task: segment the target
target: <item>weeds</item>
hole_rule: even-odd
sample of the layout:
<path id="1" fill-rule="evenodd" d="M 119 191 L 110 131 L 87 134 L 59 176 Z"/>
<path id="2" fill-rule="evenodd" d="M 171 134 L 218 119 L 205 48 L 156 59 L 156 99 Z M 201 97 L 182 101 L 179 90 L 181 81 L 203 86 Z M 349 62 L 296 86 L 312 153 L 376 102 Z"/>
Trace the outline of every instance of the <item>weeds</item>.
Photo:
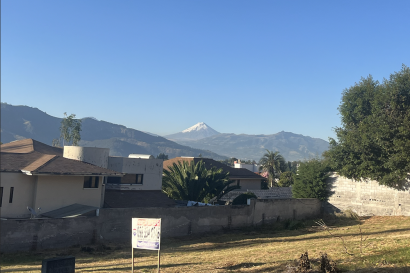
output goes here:
<path id="1" fill-rule="evenodd" d="M 358 221 L 358 225 L 360 240 L 359 246 L 360 254 L 363 254 L 363 249 L 367 248 L 372 243 L 365 244 L 365 243 L 368 238 L 368 236 L 364 237 L 363 235 L 362 226 L 363 223 L 360 218 L 356 213 L 351 210 L 347 210 L 342 213 L 337 214 L 336 216 L 342 218 L 346 217 L 346 218 Z M 321 220 L 314 222 L 321 227 L 326 231 L 332 236 L 341 240 L 346 254 L 350 255 L 354 255 L 352 251 L 350 252 L 349 252 L 345 242 L 344 237 L 333 234 L 330 230 L 332 229 L 328 226 L 327 226 L 325 222 L 321 219 Z"/>

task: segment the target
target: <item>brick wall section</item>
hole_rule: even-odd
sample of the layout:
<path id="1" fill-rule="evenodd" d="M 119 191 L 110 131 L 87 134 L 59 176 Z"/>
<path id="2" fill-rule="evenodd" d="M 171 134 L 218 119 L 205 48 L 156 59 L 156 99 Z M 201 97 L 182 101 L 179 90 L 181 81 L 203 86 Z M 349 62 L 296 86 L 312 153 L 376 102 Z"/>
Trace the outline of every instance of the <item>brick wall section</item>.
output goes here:
<path id="1" fill-rule="evenodd" d="M 127 243 L 131 244 L 131 218 L 162 218 L 162 238 L 184 236 L 191 234 L 211 233 L 223 230 L 274 222 L 289 219 L 303 219 L 319 217 L 322 203 L 316 199 L 274 199 L 272 200 L 253 200 L 249 206 L 182 207 L 164 208 L 150 208 L 100 209 L 100 216 L 56 219 L 1 220 L 0 247 L 0 252 L 32 251 L 37 250 L 69 247 L 75 245 L 84 245 L 98 243 L 112 244 Z"/>
<path id="2" fill-rule="evenodd" d="M 330 198 L 328 204 L 325 209 L 328 212 L 350 209 L 352 210 L 361 216 L 369 216 L 373 215 L 380 216 L 410 216 L 410 196 L 409 183 L 406 190 L 399 190 L 381 185 L 376 181 L 366 181 L 356 182 L 350 179 L 334 174 L 329 179 L 331 187 L 330 189 L 334 192 Z"/>

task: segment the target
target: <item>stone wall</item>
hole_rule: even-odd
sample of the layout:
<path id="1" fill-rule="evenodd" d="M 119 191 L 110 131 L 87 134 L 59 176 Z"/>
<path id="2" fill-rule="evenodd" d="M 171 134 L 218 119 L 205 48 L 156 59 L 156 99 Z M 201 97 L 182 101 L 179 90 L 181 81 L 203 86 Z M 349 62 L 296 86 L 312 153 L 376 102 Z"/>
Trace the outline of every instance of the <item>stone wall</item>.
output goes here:
<path id="1" fill-rule="evenodd" d="M 162 218 L 162 238 L 184 236 L 191 234 L 211 233 L 229 229 L 263 224 L 288 219 L 302 219 L 319 217 L 322 203 L 316 199 L 283 199 L 281 200 L 252 200 L 251 205 L 235 206 L 190 207 L 156 208 L 101 209 L 98 217 L 81 217 L 61 219 L 37 219 L 15 220 L 0 220 L 1 228 L 0 238 L 1 242 L 0 251 L 5 252 L 25 251 L 69 247 L 75 245 L 82 245 L 100 243 L 130 243 L 131 237 L 131 218 Z"/>
<path id="2" fill-rule="evenodd" d="M 380 216 L 410 216 L 410 191 L 408 186 L 406 190 L 399 190 L 381 185 L 376 181 L 365 181 L 357 182 L 335 174 L 328 178 L 331 186 L 330 190 L 334 192 L 330 198 L 328 204 L 325 208 L 326 212 L 331 212 L 351 209 L 359 215 L 362 216 L 369 216 L 373 215 Z"/>

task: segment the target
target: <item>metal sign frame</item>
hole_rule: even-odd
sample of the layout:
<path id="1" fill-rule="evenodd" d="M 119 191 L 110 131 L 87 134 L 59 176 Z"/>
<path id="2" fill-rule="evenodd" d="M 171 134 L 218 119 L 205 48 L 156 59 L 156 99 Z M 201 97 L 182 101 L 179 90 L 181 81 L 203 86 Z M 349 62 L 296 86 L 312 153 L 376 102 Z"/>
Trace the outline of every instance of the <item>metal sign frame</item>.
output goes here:
<path id="1" fill-rule="evenodd" d="M 134 249 L 157 250 L 158 252 L 158 272 L 160 272 L 160 251 L 161 229 L 161 218 L 132 218 L 132 243 L 131 241 L 132 247 L 132 272 L 134 272 Z"/>

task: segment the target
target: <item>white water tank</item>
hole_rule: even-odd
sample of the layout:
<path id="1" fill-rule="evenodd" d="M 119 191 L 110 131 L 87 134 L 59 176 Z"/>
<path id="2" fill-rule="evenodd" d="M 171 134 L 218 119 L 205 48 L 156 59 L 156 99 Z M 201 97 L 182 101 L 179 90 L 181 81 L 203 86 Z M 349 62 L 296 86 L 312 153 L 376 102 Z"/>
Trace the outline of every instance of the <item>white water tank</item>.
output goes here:
<path id="1" fill-rule="evenodd" d="M 155 159 L 155 157 L 151 155 L 139 154 L 131 154 L 127 157 L 131 158 L 135 158 L 148 159 Z"/>
<path id="2" fill-rule="evenodd" d="M 107 168 L 108 164 L 109 148 L 84 147 L 74 146 L 64 146 L 63 157 L 70 159 L 78 160 L 92 164 L 103 168 Z"/>

